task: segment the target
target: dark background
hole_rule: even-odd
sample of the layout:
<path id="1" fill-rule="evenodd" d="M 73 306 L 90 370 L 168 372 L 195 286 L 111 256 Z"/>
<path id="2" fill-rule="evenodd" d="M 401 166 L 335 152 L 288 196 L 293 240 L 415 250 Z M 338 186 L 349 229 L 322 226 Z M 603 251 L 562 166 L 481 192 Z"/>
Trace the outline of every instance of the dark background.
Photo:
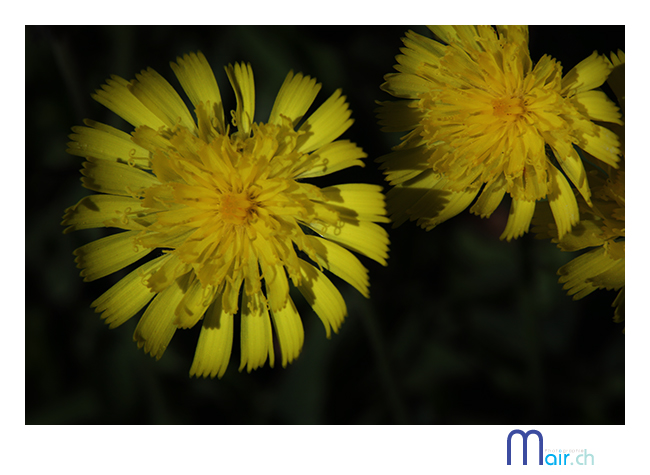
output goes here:
<path id="1" fill-rule="evenodd" d="M 138 317 L 111 331 L 88 306 L 120 276 L 110 276 L 91 283 L 83 283 L 73 262 L 72 250 L 104 234 L 102 229 L 63 234 L 60 222 L 64 210 L 89 193 L 79 182 L 81 159 L 64 153 L 70 128 L 87 117 L 128 130 L 125 123 L 89 97 L 112 73 L 128 79 L 149 65 L 178 86 L 168 62 L 185 53 L 201 49 L 213 66 L 226 106 L 234 107 L 234 98 L 222 67 L 232 61 L 250 61 L 256 78 L 256 121 L 265 121 L 283 79 L 290 69 L 314 76 L 324 85 L 316 101 L 319 105 L 337 88 L 344 89 L 356 122 L 344 136 L 358 143 L 369 155 L 366 168 L 340 172 L 336 182 L 357 181 L 383 183 L 374 161 L 398 142 L 398 136 L 379 133 L 374 116 L 375 101 L 391 99 L 379 89 L 384 74 L 391 72 L 404 32 L 410 28 L 428 36 L 427 28 L 402 26 L 352 27 L 26 27 L 26 400 L 26 424 L 392 424 L 624 424 L 624 338 L 621 325 L 612 323 L 614 292 L 599 291 L 581 301 L 572 301 L 557 282 L 556 269 L 575 256 L 529 236 L 510 243 L 498 241 L 507 217 L 508 203 L 504 203 L 489 221 L 465 212 L 428 233 L 409 222 L 391 232 L 390 264 L 385 268 L 365 258 L 371 279 L 371 299 L 367 300 L 345 283 L 335 280 L 347 303 L 349 315 L 338 334 L 327 340 L 321 323 L 307 306 L 300 307 L 306 334 L 301 358 L 287 367 L 239 373 L 238 334 L 228 371 L 221 380 L 190 379 L 188 375 L 200 327 L 178 332 L 160 362 L 144 354 L 131 339 Z M 531 27 L 531 54 L 535 62 L 546 52 L 561 61 L 566 71 L 596 50 L 602 53 L 624 49 L 624 27 L 537 27 Z"/>

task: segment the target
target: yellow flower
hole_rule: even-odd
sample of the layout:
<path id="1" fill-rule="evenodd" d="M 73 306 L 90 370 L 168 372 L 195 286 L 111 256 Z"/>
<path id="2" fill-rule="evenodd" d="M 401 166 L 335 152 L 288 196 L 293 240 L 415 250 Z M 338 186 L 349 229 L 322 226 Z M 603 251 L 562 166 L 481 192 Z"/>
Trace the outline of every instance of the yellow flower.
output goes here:
<path id="1" fill-rule="evenodd" d="M 377 114 L 385 132 L 409 132 L 393 152 L 379 159 L 392 188 L 387 195 L 389 212 L 396 226 L 410 218 L 428 230 L 461 212 L 474 202 L 470 212 L 489 218 L 507 193 L 512 199 L 509 220 L 501 237 L 510 240 L 527 232 L 538 200 L 548 200 L 561 236 L 567 233 L 578 220 L 578 208 L 570 182 L 578 189 L 588 204 L 591 198 L 587 177 L 577 146 L 607 165 L 616 167 L 620 150 L 616 134 L 593 121 L 621 123 L 619 109 L 600 91 L 594 90 L 604 82 L 612 67 L 606 58 L 595 53 L 580 63 L 563 77 L 561 64 L 545 54 L 533 68 L 528 48 L 528 28 L 517 26 L 490 27 L 486 26 L 429 26 L 440 42 L 408 31 L 394 73 L 386 75 L 382 89 L 403 101 L 381 103 Z"/>
<path id="2" fill-rule="evenodd" d="M 303 121 L 321 86 L 312 77 L 289 73 L 281 87 L 266 124 L 254 122 L 255 100 L 253 72 L 249 64 L 229 65 L 225 70 L 236 95 L 236 110 L 231 112 L 233 128 L 226 121 L 220 91 L 207 59 L 200 53 L 180 57 L 171 67 L 195 109 L 196 121 L 179 95 L 165 79 L 149 67 L 130 82 L 114 75 L 92 97 L 134 126 L 132 134 L 87 119 L 84 127 L 74 127 L 68 152 L 85 158 L 82 181 L 85 187 L 100 193 L 86 197 L 64 213 L 65 232 L 86 228 L 109 227 L 124 230 L 85 245 L 75 251 L 83 280 L 92 281 L 127 267 L 158 249 L 152 258 L 130 272 L 91 304 L 111 328 L 122 324 L 147 305 L 134 333 L 134 340 L 150 354 L 160 359 L 177 329 L 190 328 L 203 320 L 190 376 L 223 376 L 232 350 L 235 315 L 239 315 L 241 331 L 241 357 L 239 369 L 252 370 L 275 361 L 274 337 L 279 345 L 283 367 L 294 360 L 301 351 L 304 337 L 301 318 L 289 293 L 289 281 L 299 290 L 324 324 L 327 336 L 338 330 L 347 312 L 344 299 L 323 271 L 339 276 L 368 298 L 368 272 L 350 249 L 386 265 L 388 234 L 376 222 L 386 222 L 384 198 L 378 185 L 344 184 L 320 188 L 303 180 L 325 175 L 353 166 L 363 166 L 364 151 L 348 140 L 336 140 L 353 122 L 344 96 L 339 89 Z"/>
<path id="3" fill-rule="evenodd" d="M 574 251 L 591 248 L 589 251 L 577 257 L 559 269 L 559 281 L 574 299 L 581 299 L 597 289 L 618 290 L 618 294 L 614 301 L 615 313 L 614 322 L 624 321 L 625 264 L 625 163 L 624 158 L 618 169 L 606 167 L 602 170 L 593 169 L 590 173 L 593 193 L 591 206 L 579 198 L 581 221 L 569 232 L 560 238 L 549 211 L 545 209 L 535 218 L 533 231 L 541 238 L 551 238 L 563 251 Z M 614 68 L 608 80 L 624 112 L 624 52 L 610 55 Z M 611 126 L 621 138 L 624 143 L 624 126 Z"/>

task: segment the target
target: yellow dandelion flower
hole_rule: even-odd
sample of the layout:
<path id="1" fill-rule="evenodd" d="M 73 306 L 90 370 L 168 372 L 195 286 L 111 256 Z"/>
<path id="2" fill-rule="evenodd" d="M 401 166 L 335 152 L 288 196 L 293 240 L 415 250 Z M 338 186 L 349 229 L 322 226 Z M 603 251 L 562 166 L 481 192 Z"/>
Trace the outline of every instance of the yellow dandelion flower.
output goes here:
<path id="1" fill-rule="evenodd" d="M 550 238 L 564 251 L 590 250 L 574 259 L 559 269 L 559 282 L 564 284 L 563 288 L 575 299 L 580 299 L 590 294 L 597 289 L 618 290 L 618 294 L 614 301 L 615 313 L 614 322 L 624 322 L 625 262 L 625 164 L 623 148 L 623 158 L 618 169 L 608 166 L 601 170 L 593 170 L 589 172 L 593 192 L 591 206 L 583 198 L 578 197 L 582 220 L 561 238 L 548 208 L 543 209 L 535 218 L 533 231 L 537 233 L 539 238 Z M 624 113 L 624 53 L 611 54 L 611 62 L 614 68 L 608 80 Z M 624 144 L 624 126 L 612 126 L 612 130 L 616 131 Z"/>
<path id="2" fill-rule="evenodd" d="M 239 369 L 252 370 L 275 362 L 274 339 L 279 347 L 283 367 L 294 360 L 301 351 L 304 337 L 301 318 L 289 293 L 291 281 L 323 322 L 328 337 L 338 330 L 347 312 L 344 300 L 325 272 L 339 276 L 368 298 L 368 271 L 351 250 L 386 265 L 388 234 L 378 223 L 387 223 L 382 187 L 368 184 L 343 184 L 320 188 L 304 179 L 326 175 L 353 166 L 363 166 L 364 151 L 349 140 L 337 140 L 353 122 L 345 97 L 338 89 L 308 117 L 304 117 L 322 86 L 311 77 L 290 72 L 281 86 L 267 123 L 256 123 L 254 78 L 250 64 L 229 65 L 225 70 L 236 95 L 236 107 L 228 124 L 215 75 L 201 52 L 177 58 L 172 68 L 194 108 L 195 119 L 173 87 L 153 69 L 143 70 L 132 82 L 113 75 L 92 97 L 135 127 L 131 134 L 87 119 L 83 127 L 74 127 L 68 152 L 85 158 L 82 185 L 96 192 L 65 211 L 66 232 L 87 228 L 108 227 L 123 230 L 85 245 L 74 252 L 85 281 L 98 279 L 131 265 L 158 249 L 157 256 L 138 266 L 91 304 L 112 329 L 125 322 L 146 306 L 133 338 L 149 354 L 160 359 L 177 329 L 190 328 L 203 320 L 190 375 L 222 377 L 230 360 L 236 315 L 241 327 L 241 357 Z"/>
<path id="3" fill-rule="evenodd" d="M 501 237 L 510 240 L 527 232 L 538 200 L 548 200 L 561 236 L 567 233 L 578 220 L 578 206 L 570 185 L 575 185 L 588 204 L 591 199 L 587 176 L 577 147 L 589 153 L 606 165 L 617 167 L 620 144 L 615 133 L 593 121 L 621 123 L 619 109 L 598 88 L 606 79 L 612 67 L 606 58 L 595 53 L 580 63 L 563 77 L 561 64 L 546 54 L 533 66 L 528 47 L 528 28 L 518 26 L 435 26 L 430 28 L 439 41 L 408 31 L 395 68 L 399 72 L 386 75 L 382 90 L 404 100 L 380 103 L 377 116 L 385 132 L 408 132 L 393 152 L 379 159 L 392 188 L 387 194 L 389 212 L 396 226 L 409 219 L 428 230 L 461 212 L 473 203 L 470 212 L 488 218 L 508 193 L 512 200 L 508 222 Z"/>

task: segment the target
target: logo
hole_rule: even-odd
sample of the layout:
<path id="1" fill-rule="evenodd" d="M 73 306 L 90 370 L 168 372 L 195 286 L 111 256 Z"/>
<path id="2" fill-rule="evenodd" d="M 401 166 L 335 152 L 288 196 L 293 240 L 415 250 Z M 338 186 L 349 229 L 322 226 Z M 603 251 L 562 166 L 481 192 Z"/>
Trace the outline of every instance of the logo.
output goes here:
<path id="1" fill-rule="evenodd" d="M 512 431 L 508 434 L 507 443 L 507 465 L 511 465 L 511 440 L 514 434 L 521 434 L 523 441 L 523 464 L 527 466 L 527 440 L 529 435 L 533 434 L 537 436 L 539 443 L 539 465 L 543 465 L 543 438 L 542 433 L 536 430 L 532 430 L 525 432 L 521 430 L 517 429 Z"/>
<path id="2" fill-rule="evenodd" d="M 544 450 L 544 444 L 543 437 L 540 431 L 536 430 L 530 430 L 525 432 L 519 429 L 515 429 L 508 434 L 507 441 L 507 465 L 512 465 L 512 440 L 514 435 L 521 435 L 523 444 L 523 465 L 528 465 L 528 450 L 527 443 L 529 435 L 535 435 L 538 442 L 538 465 L 574 465 L 574 463 L 578 465 L 594 465 L 594 458 L 593 454 L 588 453 L 586 449 L 548 449 Z M 573 456 L 575 456 L 575 463 Z"/>

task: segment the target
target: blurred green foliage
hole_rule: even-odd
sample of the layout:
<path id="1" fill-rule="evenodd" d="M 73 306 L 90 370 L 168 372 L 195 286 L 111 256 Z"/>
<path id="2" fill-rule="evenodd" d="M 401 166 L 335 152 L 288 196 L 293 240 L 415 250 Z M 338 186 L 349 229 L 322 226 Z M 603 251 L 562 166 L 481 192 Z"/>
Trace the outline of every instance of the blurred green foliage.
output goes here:
<path id="1" fill-rule="evenodd" d="M 162 360 L 154 361 L 131 341 L 137 317 L 116 330 L 109 330 L 88 306 L 120 276 L 83 284 L 73 261 L 73 249 L 104 234 L 98 230 L 63 235 L 60 222 L 64 209 L 89 193 L 79 183 L 81 160 L 64 152 L 70 128 L 87 117 L 129 130 L 122 121 L 89 97 L 112 73 L 130 79 L 141 69 L 151 66 L 177 86 L 168 62 L 189 51 L 202 50 L 212 65 L 227 106 L 235 102 L 222 67 L 238 60 L 252 63 L 256 81 L 257 121 L 264 121 L 285 75 L 291 69 L 316 77 L 323 85 L 317 104 L 339 87 L 348 98 L 356 122 L 344 136 L 358 143 L 369 155 L 366 168 L 340 172 L 332 180 L 383 183 L 374 160 L 397 143 L 397 137 L 381 133 L 374 118 L 375 101 L 390 99 L 379 89 L 383 75 L 392 71 L 406 26 L 256 27 L 26 27 L 26 199 L 26 424 L 537 424 L 624 424 L 624 338 L 621 326 L 611 323 L 613 292 L 597 292 L 582 301 L 572 302 L 557 282 L 556 270 L 573 256 L 529 236 L 508 244 L 497 239 L 508 215 L 505 203 L 488 221 L 464 213 L 428 233 L 409 223 L 390 231 L 392 243 L 388 268 L 364 259 L 370 271 L 372 298 L 368 300 L 336 278 L 350 313 L 339 333 L 328 340 L 316 315 L 303 303 L 300 309 L 307 335 L 301 357 L 286 369 L 265 367 L 250 374 L 237 372 L 239 360 L 237 336 L 230 366 L 222 380 L 189 379 L 188 374 L 199 329 L 178 331 Z M 531 27 L 531 53 L 535 61 L 546 52 L 560 60 L 566 71 L 595 50 L 604 53 L 624 48 L 624 27 Z"/>

